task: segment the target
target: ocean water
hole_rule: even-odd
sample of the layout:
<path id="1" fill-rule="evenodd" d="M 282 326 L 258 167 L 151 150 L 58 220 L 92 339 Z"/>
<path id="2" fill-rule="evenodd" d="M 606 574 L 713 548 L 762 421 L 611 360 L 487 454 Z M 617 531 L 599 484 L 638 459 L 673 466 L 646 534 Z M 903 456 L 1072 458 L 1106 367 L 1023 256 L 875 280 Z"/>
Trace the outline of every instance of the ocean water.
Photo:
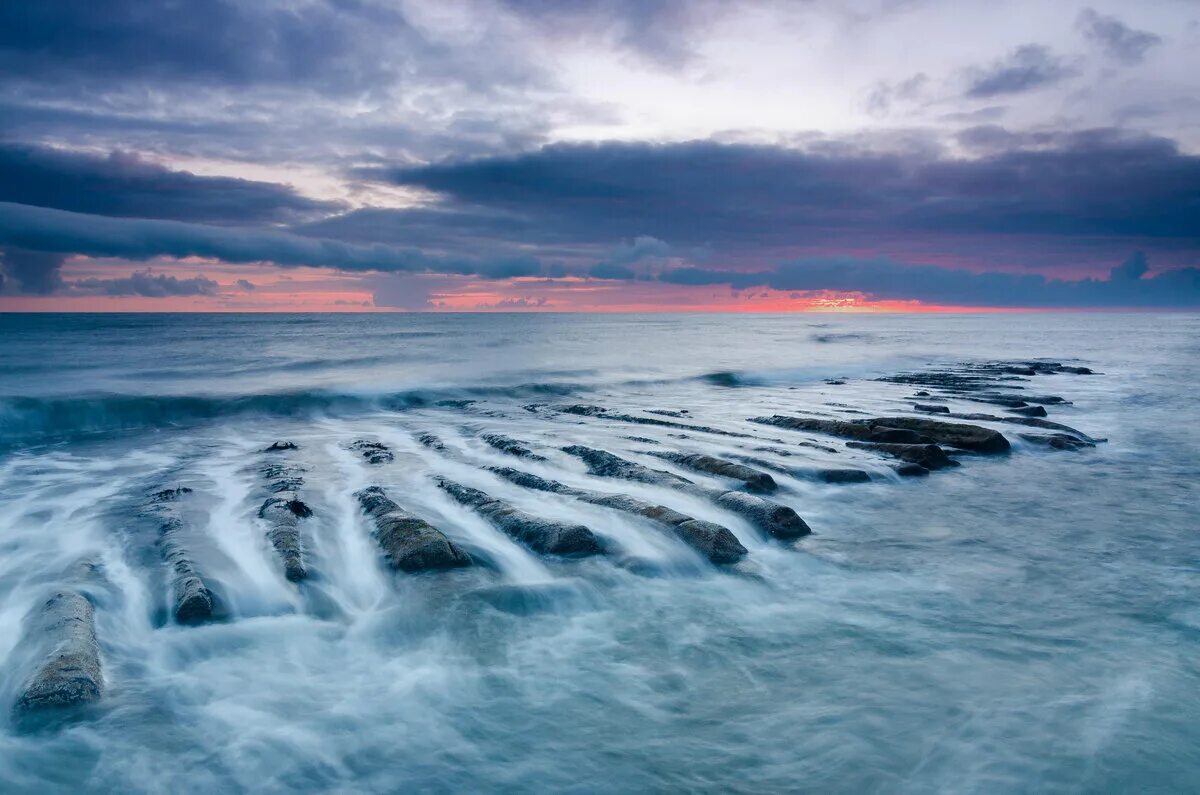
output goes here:
<path id="1" fill-rule="evenodd" d="M 1195 314 L 1069 314 L 970 315 L 0 315 L 0 792 L 86 792 L 1186 792 L 1200 790 L 1200 323 Z M 1072 453 L 1023 442 L 1023 427 L 994 423 L 1014 444 L 1007 456 L 961 456 L 962 467 L 901 479 L 883 458 L 839 441 L 746 422 L 753 415 L 887 416 L 912 413 L 913 387 L 874 379 L 923 368 L 1041 357 L 1094 369 L 1099 375 L 1043 374 L 1012 386 L 1067 398 L 1049 417 L 1106 442 Z M 781 485 L 773 499 L 796 509 L 814 534 L 784 545 L 706 499 L 672 489 L 593 476 L 561 446 L 582 443 L 716 487 L 730 484 L 650 456 L 661 449 L 759 459 Z M 29 724 L 8 714 L 38 662 L 31 618 L 52 592 L 79 589 L 94 603 L 106 692 L 98 703 Z M 525 490 L 486 471 L 505 464 L 578 486 L 642 497 L 730 528 L 749 551 L 742 565 L 720 568 L 644 520 L 562 496 Z M 404 574 L 387 569 L 352 494 L 376 484 L 487 565 L 438 573 Z M 194 490 L 186 543 L 225 608 L 220 621 L 186 627 L 171 620 L 169 577 L 145 515 L 149 494 L 179 485 Z M 606 542 L 611 554 L 574 561 L 537 556 L 437 489 L 436 476 L 452 477 L 540 516 L 584 523 Z M 311 579 L 289 583 L 255 512 L 263 500 L 262 449 L 278 439 L 296 442 L 312 517 L 301 522 Z M 558 404 L 594 404 L 621 413 L 745 433 L 744 437 L 554 412 Z M 519 438 L 547 461 L 518 460 L 483 443 L 485 432 Z M 870 483 L 833 485 L 809 477 L 813 469 L 838 466 L 869 471 Z M 374 466 L 348 446 L 360 438 L 387 444 L 395 460 Z M 950 397 L 953 412 L 1004 412 Z M 432 431 L 447 450 L 424 447 L 416 437 Z M 79 561 L 94 565 L 81 583 Z"/>

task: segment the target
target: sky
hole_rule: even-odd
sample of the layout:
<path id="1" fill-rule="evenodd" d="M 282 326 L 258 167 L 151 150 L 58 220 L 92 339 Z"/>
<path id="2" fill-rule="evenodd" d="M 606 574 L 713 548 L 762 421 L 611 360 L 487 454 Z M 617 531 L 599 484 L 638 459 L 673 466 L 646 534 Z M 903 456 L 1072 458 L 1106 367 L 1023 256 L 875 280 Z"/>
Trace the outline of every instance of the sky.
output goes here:
<path id="1" fill-rule="evenodd" d="M 841 0 L 688 0 L 42 0 L 0 4 L 0 311 L 761 311 L 1200 310 L 1200 3 L 1190 0 Z"/>

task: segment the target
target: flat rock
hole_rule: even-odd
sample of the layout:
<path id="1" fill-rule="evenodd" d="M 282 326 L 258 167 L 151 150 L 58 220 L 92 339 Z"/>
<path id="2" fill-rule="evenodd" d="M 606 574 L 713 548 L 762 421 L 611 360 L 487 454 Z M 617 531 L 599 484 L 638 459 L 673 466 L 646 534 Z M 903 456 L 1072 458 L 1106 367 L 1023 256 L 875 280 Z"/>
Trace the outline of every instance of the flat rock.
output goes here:
<path id="1" fill-rule="evenodd" d="M 95 631 L 94 609 L 90 601 L 77 592 L 63 591 L 52 595 L 32 618 L 28 638 L 48 649 L 31 677 L 24 686 L 15 704 L 15 711 L 21 715 L 43 710 L 79 706 L 101 700 L 104 690 L 99 648 Z"/>
<path id="2" fill-rule="evenodd" d="M 357 492 L 356 496 L 363 510 L 373 521 L 374 527 L 372 534 L 382 549 L 391 568 L 411 572 L 448 569 L 472 565 L 470 556 L 429 523 L 407 512 L 389 498 L 381 487 L 373 486 Z"/>
<path id="3" fill-rule="evenodd" d="M 947 468 L 960 465 L 956 461 L 950 459 L 942 448 L 935 444 L 913 444 L 856 442 L 846 442 L 849 447 L 879 452 L 906 462 L 918 465 L 928 470 L 933 470 Z"/>
<path id="4" fill-rule="evenodd" d="M 600 554 L 603 550 L 598 538 L 586 526 L 532 516 L 501 500 L 494 498 L 479 490 L 439 478 L 438 485 L 460 503 L 472 508 L 490 521 L 507 535 L 539 553 L 560 556 L 580 557 Z"/>
<path id="5" fill-rule="evenodd" d="M 351 449 L 359 452 L 368 463 L 375 465 L 389 463 L 394 460 L 394 455 L 388 447 L 382 443 L 365 440 L 358 440 L 351 444 Z"/>
<path id="6" fill-rule="evenodd" d="M 757 492 L 769 493 L 777 490 L 777 484 L 771 475 L 742 464 L 732 462 L 706 455 L 664 452 L 651 453 L 663 459 L 695 471 L 741 481 L 747 489 Z"/>
<path id="7" fill-rule="evenodd" d="M 490 446 L 504 453 L 518 457 L 536 461 L 546 461 L 545 457 L 534 453 L 526 443 L 500 434 L 490 433 L 480 436 L 482 440 Z"/>

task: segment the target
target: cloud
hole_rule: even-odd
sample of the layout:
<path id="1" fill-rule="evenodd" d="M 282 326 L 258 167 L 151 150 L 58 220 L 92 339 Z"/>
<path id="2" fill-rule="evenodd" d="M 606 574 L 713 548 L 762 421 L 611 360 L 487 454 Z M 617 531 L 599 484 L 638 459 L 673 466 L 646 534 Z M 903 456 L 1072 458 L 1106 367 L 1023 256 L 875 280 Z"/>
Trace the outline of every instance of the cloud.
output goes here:
<path id="1" fill-rule="evenodd" d="M 28 250 L 12 247 L 0 248 L 0 291 L 12 293 L 43 294 L 51 294 L 62 286 L 61 267 L 65 259 L 65 255 L 51 251 Z"/>
<path id="2" fill-rule="evenodd" d="M 1087 39 L 1101 48 L 1107 56 L 1128 65 L 1140 63 L 1150 49 L 1162 43 L 1162 38 L 1156 34 L 1131 28 L 1115 17 L 1101 15 L 1090 7 L 1080 12 L 1077 22 L 1077 27 Z"/>
<path id="3" fill-rule="evenodd" d="M 339 203 L 314 200 L 299 195 L 289 186 L 225 177 L 203 177 L 149 163 L 135 155 L 118 152 L 100 156 L 33 146 L 0 143 L 0 201 L 103 215 L 181 220 L 214 223 L 296 222 L 319 215 L 326 215 L 343 208 Z"/>
<path id="4" fill-rule="evenodd" d="M 238 279 L 236 282 L 236 286 L 242 290 L 248 292 L 253 291 L 257 289 L 257 285 L 245 279 Z"/>
<path id="5" fill-rule="evenodd" d="M 81 279 L 68 283 L 72 289 L 83 291 L 98 291 L 109 296 L 138 296 L 155 298 L 185 296 L 209 296 L 217 294 L 219 287 L 218 283 L 201 275 L 196 277 L 180 279 L 172 275 L 154 274 L 148 271 L 134 272 L 124 278 L 105 279 L 95 278 Z"/>
<path id="6" fill-rule="evenodd" d="M 659 278 L 666 283 L 692 286 L 726 284 L 738 290 L 763 286 L 782 291 L 827 291 L 861 293 L 875 300 L 917 300 L 925 303 L 954 306 L 1037 307 L 1200 308 L 1200 267 L 1165 271 L 1148 279 L 1145 255 L 1138 253 L 1111 271 L 1108 279 L 1054 280 L 1041 275 L 955 270 L 926 265 L 901 263 L 888 258 L 862 259 L 847 257 L 810 258 L 788 262 L 768 271 L 735 273 L 697 268 L 682 268 L 666 272 Z"/>
<path id="7" fill-rule="evenodd" d="M 1046 46 L 1035 44 L 1026 44 L 1018 47 L 1005 57 L 995 61 L 990 66 L 971 70 L 966 96 L 973 98 L 990 98 L 1004 95 L 1021 93 L 1055 84 L 1076 74 L 1076 70 L 1068 66 Z"/>
<path id="8" fill-rule="evenodd" d="M 357 176 L 434 192 L 440 200 L 435 209 L 357 211 L 306 228 L 304 232 L 353 239 L 372 234 L 407 238 L 435 247 L 485 240 L 546 247 L 612 246 L 612 241 L 647 236 L 683 249 L 711 244 L 720 253 L 754 251 L 806 243 L 838 244 L 896 240 L 897 235 L 917 236 L 928 243 L 967 233 L 998 236 L 1055 235 L 1074 245 L 1085 236 L 1155 238 L 1188 247 L 1200 247 L 1200 208 L 1194 196 L 1200 181 L 1200 157 L 1184 153 L 1170 140 L 1109 130 L 1027 134 L 992 126 L 969 129 L 961 139 L 979 152 L 970 158 L 929 150 L 863 148 L 835 140 L 807 149 L 694 141 L 676 144 L 622 143 L 553 145 L 519 155 L 446 162 L 424 166 L 378 167 L 358 170 Z"/>
<path id="9" fill-rule="evenodd" d="M 270 262 L 286 267 L 308 266 L 334 268 L 347 271 L 422 271 L 477 275 L 487 278 L 505 278 L 537 274 L 540 267 L 537 260 L 529 257 L 467 258 L 428 255 L 419 250 L 383 245 L 359 245 L 333 240 L 305 237 L 281 231 L 210 226 L 175 221 L 111 218 L 0 202 L 0 246 L 7 246 L 6 269 L 23 284 L 34 283 L 21 274 L 27 261 L 19 251 L 66 253 L 143 260 L 157 256 L 206 258 L 233 263 Z M 18 250 L 16 274 L 9 265 L 13 247 Z M 44 256 L 47 263 L 55 258 Z"/>

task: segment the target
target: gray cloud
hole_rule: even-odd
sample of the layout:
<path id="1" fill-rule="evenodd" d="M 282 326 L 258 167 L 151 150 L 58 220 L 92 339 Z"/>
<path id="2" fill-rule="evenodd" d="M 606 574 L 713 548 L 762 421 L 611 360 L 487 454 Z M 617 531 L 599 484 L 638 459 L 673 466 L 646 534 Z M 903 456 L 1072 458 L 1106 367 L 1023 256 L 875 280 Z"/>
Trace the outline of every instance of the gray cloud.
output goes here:
<path id="1" fill-rule="evenodd" d="M 210 226 L 175 221 L 111 218 L 0 202 L 0 246 L 5 247 L 6 272 L 17 279 L 25 291 L 46 292 L 47 278 L 61 266 L 63 253 L 142 260 L 158 256 L 210 258 L 232 263 L 271 262 L 284 267 L 309 266 L 334 268 L 347 271 L 370 271 L 431 272 L 478 275 L 487 278 L 503 278 L 540 273 L 538 260 L 528 257 L 499 257 L 488 259 L 433 256 L 419 250 L 377 244 L 359 245 L 333 240 L 305 237 L 281 231 Z"/>
<path id="2" fill-rule="evenodd" d="M 453 246 L 455 242 L 493 240 L 547 247 L 574 245 L 611 246 L 611 241 L 645 235 L 685 248 L 710 244 L 719 252 L 761 250 L 804 243 L 895 242 L 898 236 L 918 237 L 932 243 L 969 233 L 992 236 L 1057 236 L 1076 244 L 1083 236 L 1153 238 L 1192 248 L 1200 247 L 1200 208 L 1194 200 L 1200 180 L 1200 157 L 1183 153 L 1169 140 L 1102 130 L 1073 133 L 1014 133 L 995 126 L 969 129 L 961 140 L 980 152 L 973 158 L 953 157 L 934 151 L 880 151 L 843 144 L 807 150 L 765 146 L 727 145 L 703 141 L 666 145 L 627 143 L 552 146 L 520 155 L 447 162 L 428 166 L 363 169 L 357 176 L 433 191 L 442 199 L 436 208 L 411 211 L 370 210 L 352 213 L 305 228 L 305 233 L 356 239 L 375 234 L 420 241 L 420 246 Z"/>
<path id="3" fill-rule="evenodd" d="M 847 257 L 811 258 L 784 263 L 769 271 L 734 273 L 696 268 L 682 268 L 664 273 L 660 278 L 664 282 L 691 286 L 727 284 L 738 290 L 764 286 L 779 290 L 858 292 L 877 300 L 917 300 L 928 303 L 958 306 L 1037 307 L 1190 308 L 1200 307 L 1200 267 L 1165 271 L 1148 279 L 1145 255 L 1138 253 L 1111 271 L 1108 279 L 1056 280 L 1039 275 L 955 270 L 926 265 L 900 263 L 888 258 L 862 259 Z"/>
<path id="4" fill-rule="evenodd" d="M 65 259 L 65 255 L 52 251 L 27 250 L 17 247 L 0 247 L 0 291 L 12 293 L 43 294 L 53 293 L 63 285 L 60 273 L 61 267 Z"/>
<path id="5" fill-rule="evenodd" d="M 137 296 L 157 298 L 166 297 L 208 296 L 215 295 L 219 288 L 218 283 L 201 275 L 196 277 L 180 279 L 172 275 L 154 274 L 148 271 L 135 271 L 127 277 L 108 279 L 92 278 L 76 280 L 69 283 L 71 289 L 83 291 L 98 291 L 109 296 Z"/>
<path id="6" fill-rule="evenodd" d="M 1129 65 L 1141 62 L 1149 50 L 1162 42 L 1162 38 L 1156 34 L 1131 28 L 1115 17 L 1102 15 L 1092 9 L 1083 9 L 1078 18 L 1077 26 L 1086 38 L 1101 47 L 1105 54 L 1114 59 Z"/>
<path id="7" fill-rule="evenodd" d="M 990 98 L 1003 95 L 1021 93 L 1057 83 L 1075 75 L 1077 71 L 1066 64 L 1047 47 L 1039 44 L 1025 44 L 1017 48 L 1003 58 L 995 61 L 987 67 L 979 67 L 971 70 L 966 95 L 971 98 Z"/>
<path id="8" fill-rule="evenodd" d="M 217 223 L 294 222 L 340 210 L 340 204 L 301 197 L 289 186 L 224 177 L 203 177 L 149 163 L 131 154 L 115 152 L 105 157 L 40 147 L 0 143 L 0 201 L 18 203 L 101 215 L 169 219 Z"/>

